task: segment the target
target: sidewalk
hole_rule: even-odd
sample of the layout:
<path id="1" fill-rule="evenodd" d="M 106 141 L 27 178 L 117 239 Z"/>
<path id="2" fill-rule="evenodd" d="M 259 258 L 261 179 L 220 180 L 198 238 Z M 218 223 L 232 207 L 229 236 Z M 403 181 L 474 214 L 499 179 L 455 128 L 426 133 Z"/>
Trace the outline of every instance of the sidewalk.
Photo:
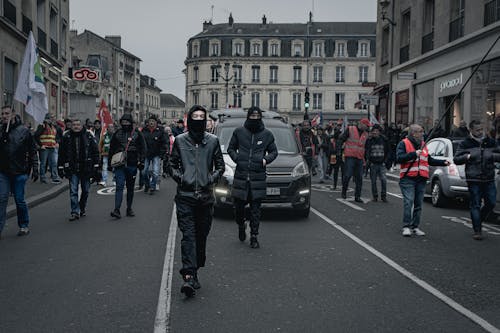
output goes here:
<path id="1" fill-rule="evenodd" d="M 69 188 L 69 184 L 67 180 L 63 180 L 61 184 L 44 184 L 39 181 L 34 183 L 30 180 L 26 181 L 25 196 L 29 209 L 36 206 L 55 197 Z M 16 216 L 16 208 L 14 200 L 12 196 L 10 196 L 8 205 L 7 210 L 7 218 L 12 218 L 10 217 Z"/>

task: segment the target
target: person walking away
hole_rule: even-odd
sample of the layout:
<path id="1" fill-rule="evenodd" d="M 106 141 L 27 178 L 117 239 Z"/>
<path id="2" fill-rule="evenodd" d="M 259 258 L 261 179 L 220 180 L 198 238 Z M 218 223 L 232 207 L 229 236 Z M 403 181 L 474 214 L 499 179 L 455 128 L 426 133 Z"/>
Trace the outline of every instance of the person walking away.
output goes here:
<path id="1" fill-rule="evenodd" d="M 148 120 L 148 126 L 143 129 L 142 133 L 144 137 L 146 145 L 146 152 L 145 166 L 142 174 L 144 185 L 144 192 L 152 195 L 155 193 L 160 174 L 160 164 L 166 153 L 167 143 L 165 134 L 163 130 L 159 128 L 156 117 L 152 115 Z"/>
<path id="2" fill-rule="evenodd" d="M 259 248 L 259 244 L 258 239 L 261 210 L 261 202 L 266 196 L 266 166 L 274 161 L 277 157 L 278 153 L 273 134 L 265 126 L 262 120 L 262 112 L 260 108 L 254 106 L 248 109 L 247 118 L 243 126 L 235 129 L 228 146 L 227 152 L 236 165 L 232 190 L 232 196 L 234 200 L 235 214 L 236 222 L 238 226 L 240 242 L 246 240 L 246 226 L 244 220 L 246 203 L 250 204 L 250 246 L 253 248 Z"/>
<path id="3" fill-rule="evenodd" d="M 133 202 L 135 182 L 138 168 L 141 172 L 144 168 L 144 162 L 146 150 L 143 134 L 139 130 L 133 126 L 134 121 L 131 113 L 125 113 L 120 119 L 121 128 L 115 131 L 111 139 L 109 153 L 109 157 L 113 158 L 114 154 L 121 153 L 125 155 L 123 162 L 116 166 L 108 165 L 108 171 L 113 171 L 115 176 L 116 183 L 115 200 L 115 207 L 111 214 L 112 217 L 119 219 L 121 218 L 121 214 L 120 210 L 123 198 L 124 187 L 126 186 L 127 190 L 126 201 L 127 206 L 126 215 L 131 217 L 135 216 L 132 206 Z"/>
<path id="4" fill-rule="evenodd" d="M 366 159 L 370 164 L 370 175 L 373 201 L 378 201 L 377 179 L 380 179 L 381 185 L 381 190 L 380 197 L 383 202 L 387 202 L 387 181 L 386 176 L 387 166 L 391 163 L 389 159 L 390 153 L 389 145 L 387 139 L 381 134 L 382 130 L 381 125 L 375 124 L 372 128 L 371 133 L 371 137 L 367 140 L 365 149 Z"/>
<path id="5" fill-rule="evenodd" d="M 470 136 L 460 143 L 454 158 L 454 163 L 458 165 L 465 164 L 466 179 L 468 186 L 470 197 L 470 207 L 473 230 L 473 239 L 478 240 L 483 240 L 482 229 L 482 222 L 485 221 L 495 206 L 496 202 L 495 163 L 500 161 L 500 150 L 495 140 L 492 138 L 485 136 L 483 126 L 480 121 L 474 120 L 469 124 Z M 482 200 L 484 204 L 481 208 Z"/>
<path id="6" fill-rule="evenodd" d="M 365 146 L 368 135 L 368 128 L 372 125 L 367 118 L 362 118 L 357 126 L 348 126 L 347 130 L 341 135 L 341 140 L 344 142 L 345 172 L 343 179 L 342 190 L 342 198 L 346 199 L 347 195 L 347 191 L 350 179 L 354 176 L 355 188 L 355 202 L 362 202 L 361 197 L 363 170 L 363 165 L 365 154 Z"/>
<path id="7" fill-rule="evenodd" d="M 57 170 L 57 152 L 58 144 L 56 139 L 57 133 L 57 128 L 52 123 L 50 114 L 46 114 L 43 123 L 38 126 L 34 134 L 35 142 L 39 145 L 40 165 L 40 181 L 43 183 L 47 183 L 47 179 L 46 174 L 47 170 L 47 166 L 50 168 L 52 183 L 57 184 L 61 183 Z"/>
<path id="8" fill-rule="evenodd" d="M 330 140 L 329 150 L 328 151 L 329 159 L 329 163 L 331 168 L 333 172 L 333 190 L 337 189 L 338 180 L 339 176 L 339 170 L 341 177 L 341 185 L 344 173 L 344 167 L 343 154 L 342 141 L 340 140 L 341 130 L 337 127 L 334 132 L 333 136 Z"/>
<path id="9" fill-rule="evenodd" d="M 322 128 L 319 128 L 317 136 L 319 151 L 318 157 L 318 161 L 320 172 L 320 183 L 325 183 L 323 182 L 329 180 L 328 172 L 329 166 L 328 157 L 329 139 L 325 132 Z"/>
<path id="10" fill-rule="evenodd" d="M 102 186 L 107 186 L 108 177 L 109 157 L 109 152 L 111 140 L 112 136 L 114 132 L 114 124 L 109 124 L 106 128 L 105 132 L 100 138 L 98 147 L 101 158 L 102 172 L 101 177 L 102 181 L 98 184 Z"/>
<path id="11" fill-rule="evenodd" d="M 207 238 L 211 227 L 214 198 L 213 189 L 225 170 L 225 166 L 218 138 L 214 135 L 205 132 L 206 128 L 207 112 L 205 108 L 195 104 L 189 111 L 187 117 L 188 132 L 178 135 L 175 140 L 169 162 L 168 172 L 177 184 L 177 192 L 175 199 L 178 224 L 183 236 L 181 242 L 182 268 L 180 272 L 184 281 L 180 291 L 188 297 L 195 295 L 195 290 L 201 287 L 198 277 L 198 270 L 205 266 Z"/>
<path id="12" fill-rule="evenodd" d="M 9 196 L 12 192 L 17 210 L 17 219 L 19 230 L 17 236 L 29 235 L 29 225 L 30 221 L 29 216 L 28 207 L 25 200 L 25 185 L 30 173 L 34 182 L 39 178 L 38 161 L 38 156 L 34 139 L 29 129 L 22 125 L 20 118 L 16 115 L 10 106 L 2 106 L 0 116 L 1 123 L 0 132 L 0 239 L 6 220 L 6 213 Z"/>
<path id="13" fill-rule="evenodd" d="M 165 126 L 165 134 L 167 142 L 166 153 L 164 158 L 163 167 L 163 176 L 164 178 L 168 177 L 168 162 L 172 151 L 175 138 L 172 133 L 172 130 L 170 126 Z"/>
<path id="14" fill-rule="evenodd" d="M 304 120 L 300 129 L 297 136 L 301 147 L 302 153 L 307 164 L 309 169 L 314 176 L 315 172 L 313 169 L 313 160 L 316 155 L 318 145 L 317 138 L 313 135 L 311 127 L 311 122 L 308 120 Z"/>
<path id="15" fill-rule="evenodd" d="M 400 171 L 400 187 L 403 198 L 403 222 L 402 235 L 409 238 L 411 235 L 424 236 L 426 235 L 419 227 L 426 182 L 429 177 L 429 165 L 436 166 L 448 166 L 450 161 L 434 159 L 429 154 L 423 138 L 424 130 L 420 125 L 412 124 L 409 128 L 407 137 L 400 142 L 397 147 L 396 162 L 401 164 Z"/>
<path id="16" fill-rule="evenodd" d="M 86 216 L 86 207 L 89 193 L 91 178 L 97 179 L 99 170 L 99 153 L 97 144 L 94 136 L 89 132 L 83 129 L 82 122 L 78 119 L 73 119 L 71 130 L 64 135 L 62 141 L 59 152 L 58 165 L 59 174 L 61 178 L 65 177 L 69 180 L 70 188 L 70 200 L 71 214 L 69 220 L 74 221 L 82 217 Z M 81 194 L 79 199 L 79 186 L 81 190 Z"/>

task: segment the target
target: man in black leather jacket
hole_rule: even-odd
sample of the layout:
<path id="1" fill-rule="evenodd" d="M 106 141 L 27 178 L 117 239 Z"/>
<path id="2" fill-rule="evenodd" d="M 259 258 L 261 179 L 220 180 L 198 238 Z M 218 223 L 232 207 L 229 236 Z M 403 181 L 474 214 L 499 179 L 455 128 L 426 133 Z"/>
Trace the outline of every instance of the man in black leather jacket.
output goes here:
<path id="1" fill-rule="evenodd" d="M 1 110 L 0 145 L 0 238 L 6 219 L 6 211 L 10 193 L 12 193 L 17 207 L 17 212 L 19 231 L 17 236 L 23 236 L 29 234 L 29 219 L 28 208 L 24 196 L 25 184 L 31 172 L 32 178 L 35 182 L 39 177 L 38 166 L 38 156 L 34 139 L 28 128 L 22 125 L 19 117 L 15 115 L 10 106 L 3 106 Z"/>
<path id="2" fill-rule="evenodd" d="M 206 132 L 207 111 L 202 106 L 196 105 L 189 110 L 187 118 L 188 131 L 176 137 L 169 162 L 168 170 L 173 180 L 178 184 L 175 198 L 179 227 L 183 234 L 181 242 L 182 266 L 180 272 L 184 280 L 181 290 L 188 297 L 195 295 L 195 290 L 200 288 L 197 271 L 200 267 L 204 267 L 206 258 L 206 242 L 212 221 L 212 213 L 214 200 L 213 187 L 218 181 L 225 170 L 225 166 L 218 138 Z"/>
<path id="3" fill-rule="evenodd" d="M 473 238 L 479 240 L 483 239 L 482 232 L 482 223 L 488 216 L 496 205 L 495 162 L 500 162 L 500 151 L 494 139 L 485 136 L 482 123 L 474 119 L 469 125 L 470 136 L 460 143 L 454 158 L 455 165 L 465 164 L 465 170 L 470 196 L 470 203 L 471 217 L 474 231 Z M 482 199 L 485 206 L 481 207 Z"/>
<path id="4" fill-rule="evenodd" d="M 262 121 L 262 112 L 260 108 L 253 106 L 248 111 L 247 118 L 243 126 L 234 130 L 232 137 L 229 143 L 227 151 L 232 160 L 236 163 L 236 167 L 232 191 L 232 195 L 234 199 L 235 216 L 239 231 L 239 240 L 243 242 L 246 238 L 246 227 L 244 221 L 244 210 L 247 203 L 250 203 L 250 246 L 253 248 L 259 248 L 258 238 L 261 208 L 261 202 L 266 196 L 266 166 L 274 161 L 278 154 L 273 135 L 264 125 Z"/>
<path id="5" fill-rule="evenodd" d="M 120 208 L 122 203 L 124 186 L 127 186 L 127 205 L 126 216 L 136 216 L 132 208 L 136 175 L 138 168 L 141 172 L 144 168 L 144 163 L 146 152 L 146 145 L 143 135 L 138 129 L 133 126 L 134 121 L 131 114 L 125 113 L 120 120 L 121 128 L 116 131 L 111 138 L 109 154 L 111 160 L 114 154 L 120 152 L 126 152 L 126 157 L 125 164 L 115 168 L 111 167 L 111 162 L 108 168 L 109 171 L 113 170 L 115 175 L 116 182 L 115 203 L 115 209 L 111 212 L 111 216 L 118 219 L 121 218 Z"/>
<path id="6" fill-rule="evenodd" d="M 99 174 L 99 153 L 96 140 L 91 132 L 84 130 L 80 120 L 75 118 L 72 122 L 72 126 L 71 130 L 65 133 L 63 137 L 59 148 L 58 165 L 59 177 L 65 177 L 69 180 L 70 188 L 70 196 L 71 212 L 70 221 L 76 220 L 86 215 L 86 206 L 89 193 L 91 178 L 97 179 Z M 81 194 L 79 200 L 78 191 L 79 185 L 81 185 Z"/>

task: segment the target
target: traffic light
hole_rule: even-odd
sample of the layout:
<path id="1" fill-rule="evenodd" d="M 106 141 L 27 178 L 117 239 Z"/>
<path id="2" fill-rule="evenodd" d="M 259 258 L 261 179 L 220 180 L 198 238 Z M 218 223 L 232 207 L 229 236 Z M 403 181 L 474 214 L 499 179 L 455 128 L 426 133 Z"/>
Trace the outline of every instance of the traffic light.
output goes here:
<path id="1" fill-rule="evenodd" d="M 306 89 L 304 102 L 304 106 L 307 110 L 309 107 L 309 101 L 310 101 L 309 97 L 309 93 Z"/>

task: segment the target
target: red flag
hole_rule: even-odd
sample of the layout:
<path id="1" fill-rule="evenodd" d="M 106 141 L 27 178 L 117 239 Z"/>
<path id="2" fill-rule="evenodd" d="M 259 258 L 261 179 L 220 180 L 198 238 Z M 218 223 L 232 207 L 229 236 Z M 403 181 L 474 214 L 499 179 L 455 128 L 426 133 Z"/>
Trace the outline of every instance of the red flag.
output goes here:
<path id="1" fill-rule="evenodd" d="M 103 135 L 106 131 L 107 127 L 109 124 L 113 124 L 113 120 L 108 108 L 104 100 L 102 98 L 101 103 L 97 116 L 97 117 L 101 122 L 102 129 L 101 131 L 101 135 Z"/>

